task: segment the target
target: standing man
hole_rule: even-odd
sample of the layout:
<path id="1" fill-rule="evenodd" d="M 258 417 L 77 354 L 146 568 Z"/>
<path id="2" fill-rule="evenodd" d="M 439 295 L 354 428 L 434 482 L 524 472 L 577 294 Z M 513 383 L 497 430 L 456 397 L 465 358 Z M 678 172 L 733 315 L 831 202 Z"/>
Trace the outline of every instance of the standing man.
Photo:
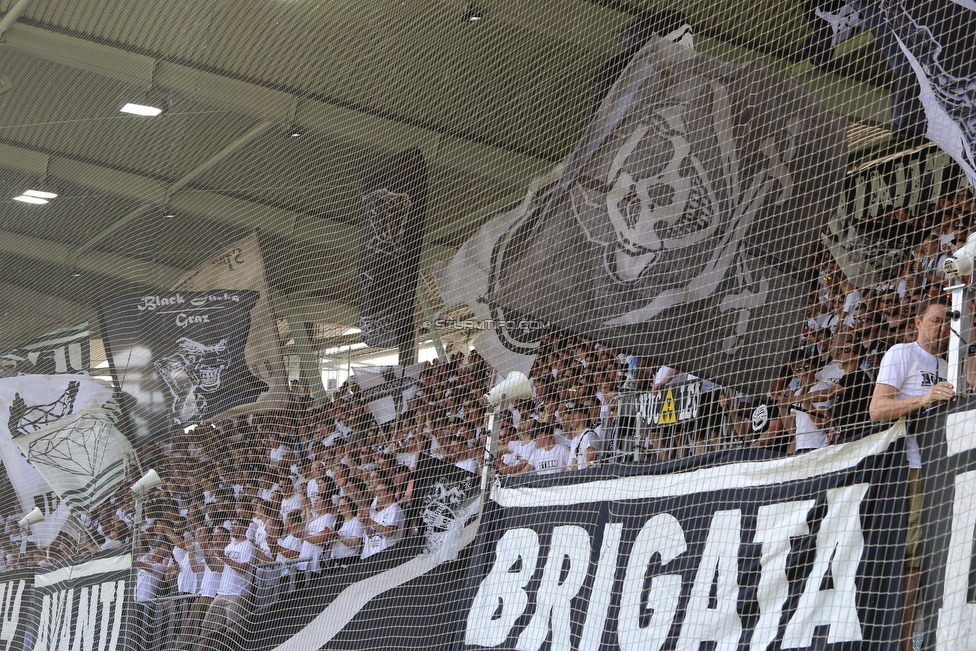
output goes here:
<path id="1" fill-rule="evenodd" d="M 241 628 L 240 623 L 247 613 L 247 595 L 249 591 L 255 555 L 255 549 L 247 537 L 249 520 L 235 517 L 232 521 L 231 542 L 216 552 L 217 561 L 223 565 L 215 596 L 202 620 L 200 627 L 200 637 L 196 647 L 196 651 L 203 651 L 209 639 L 219 639 L 224 643 L 228 643 L 228 636 L 240 635 Z"/>
<path id="2" fill-rule="evenodd" d="M 873 421 L 888 421 L 915 414 L 937 405 L 947 403 L 955 396 L 952 385 L 945 381 L 948 373 L 947 363 L 942 357 L 948 346 L 949 330 L 946 323 L 946 311 L 951 307 L 946 296 L 937 296 L 920 302 L 915 319 L 916 339 L 913 343 L 895 345 L 889 349 L 882 360 L 870 406 L 870 416 Z M 906 455 L 909 465 L 908 497 L 910 513 L 905 555 L 905 608 L 903 617 L 902 640 L 903 651 L 912 651 L 912 632 L 915 610 L 915 595 L 918 585 L 920 558 L 921 463 L 918 442 L 913 434 L 906 439 Z"/>

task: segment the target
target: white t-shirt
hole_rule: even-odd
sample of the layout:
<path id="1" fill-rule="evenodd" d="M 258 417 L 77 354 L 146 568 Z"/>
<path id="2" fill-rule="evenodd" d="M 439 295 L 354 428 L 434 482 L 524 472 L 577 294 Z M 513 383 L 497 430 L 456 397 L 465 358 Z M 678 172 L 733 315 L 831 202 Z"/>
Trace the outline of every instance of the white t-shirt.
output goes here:
<path id="1" fill-rule="evenodd" d="M 181 547 L 173 547 L 173 558 L 179 566 L 179 572 L 177 576 L 177 589 L 180 593 L 191 594 L 196 594 L 199 589 L 200 582 L 202 578 L 202 572 L 198 573 L 193 572 L 192 567 L 192 561 L 203 563 L 203 551 L 199 544 L 194 542 L 193 545 L 193 554 L 194 558 L 191 559 L 191 555 Z"/>
<path id="2" fill-rule="evenodd" d="M 527 459 L 528 463 L 533 467 L 535 475 L 546 475 L 564 471 L 569 467 L 572 454 L 569 447 L 565 445 L 555 444 L 551 449 L 547 450 L 543 448 L 537 447 Z"/>
<path id="3" fill-rule="evenodd" d="M 320 545 L 315 545 L 303 539 L 300 552 L 300 557 L 309 559 L 308 563 L 299 563 L 299 569 L 303 570 L 307 569 L 317 573 L 321 571 L 321 563 L 323 555 L 324 546 Z M 326 513 L 311 521 L 306 527 L 306 532 L 311 535 L 316 535 L 321 533 L 326 529 L 334 529 L 336 518 L 332 513 Z M 325 558 L 327 561 L 328 557 L 326 554 Z"/>
<path id="4" fill-rule="evenodd" d="M 932 386 L 946 380 L 948 373 L 948 366 L 946 361 L 927 352 L 916 342 L 906 344 L 898 344 L 891 347 L 884 355 L 877 376 L 877 383 L 887 385 L 896 389 L 895 399 L 902 399 L 924 395 Z M 910 468 L 921 468 L 920 454 L 917 439 L 912 435 L 906 439 L 906 455 Z"/>
<path id="5" fill-rule="evenodd" d="M 844 375 L 843 369 L 835 362 L 834 362 L 825 366 L 816 373 L 816 379 L 820 382 L 830 385 L 836 384 Z"/>
<path id="6" fill-rule="evenodd" d="M 155 598 L 159 586 L 165 569 L 164 565 L 160 563 L 152 563 L 150 569 L 139 568 L 137 571 L 136 582 L 133 594 L 135 602 L 142 602 L 149 601 Z M 146 553 L 139 560 L 144 563 L 149 563 L 150 558 L 150 554 Z"/>
<path id="7" fill-rule="evenodd" d="M 278 539 L 278 545 L 292 551 L 300 553 L 303 541 L 292 534 L 286 536 Z M 276 560 L 280 562 L 290 560 L 283 554 L 279 552 L 276 557 Z"/>
<path id="8" fill-rule="evenodd" d="M 842 312 L 843 316 L 853 312 L 856 307 L 861 301 L 861 294 L 856 288 L 846 295 Z"/>
<path id="9" fill-rule="evenodd" d="M 533 439 L 524 444 L 522 440 L 517 438 L 508 443 L 509 454 L 502 454 L 502 461 L 508 466 L 512 466 L 517 465 L 522 459 L 526 460 L 536 448 L 536 444 Z"/>
<path id="10" fill-rule="evenodd" d="M 365 534 L 365 530 L 357 516 L 344 522 L 337 533 L 337 537 L 341 539 L 350 538 L 357 538 L 361 540 Z M 331 551 L 331 555 L 333 559 L 337 559 L 358 556 L 360 553 L 360 544 L 353 547 L 347 547 L 341 540 L 337 540 L 332 544 Z"/>
<path id="11" fill-rule="evenodd" d="M 584 469 L 590 466 L 586 458 L 586 451 L 591 448 L 596 450 L 599 453 L 602 448 L 602 441 L 597 433 L 591 429 L 585 429 L 579 436 L 568 440 L 568 444 L 571 454 L 571 459 L 575 458 L 577 462 L 577 469 Z"/>
<path id="12" fill-rule="evenodd" d="M 468 471 L 474 474 L 480 474 L 481 469 L 480 464 L 477 459 L 473 458 L 469 458 L 456 463 L 455 465 L 460 468 Z"/>
<path id="13" fill-rule="evenodd" d="M 236 569 L 225 563 L 217 590 L 217 594 L 230 596 L 243 595 L 249 587 L 249 580 L 248 573 Z M 229 559 L 242 563 L 251 563 L 254 556 L 254 547 L 248 539 L 244 538 L 236 543 L 233 539 L 223 550 Z"/>
<path id="14" fill-rule="evenodd" d="M 221 577 L 221 573 L 211 570 L 209 566 L 205 564 L 200 584 L 199 595 L 207 597 L 212 597 L 216 596 Z"/>
<path id="15" fill-rule="evenodd" d="M 392 503 L 381 511 L 377 511 L 371 517 L 375 523 L 384 526 L 395 526 L 395 530 L 390 535 L 385 535 L 375 532 L 368 536 L 364 536 L 362 558 L 364 559 L 398 543 L 403 537 L 403 528 L 404 514 L 398 503 Z"/>
<path id="16" fill-rule="evenodd" d="M 296 492 L 282 500 L 280 511 L 283 519 L 287 517 L 288 514 L 294 511 L 299 511 L 303 509 L 304 499 L 302 495 Z"/>
<path id="17" fill-rule="evenodd" d="M 814 422 L 813 418 L 805 412 L 795 409 L 790 409 L 795 416 L 796 438 L 796 450 L 824 448 L 828 442 L 827 432 Z M 826 409 L 832 406 L 834 400 L 825 401 L 812 403 L 813 407 L 820 409 Z M 818 382 L 811 387 L 811 392 L 821 391 L 831 386 L 825 382 Z M 796 389 L 793 395 L 800 396 L 800 390 Z"/>

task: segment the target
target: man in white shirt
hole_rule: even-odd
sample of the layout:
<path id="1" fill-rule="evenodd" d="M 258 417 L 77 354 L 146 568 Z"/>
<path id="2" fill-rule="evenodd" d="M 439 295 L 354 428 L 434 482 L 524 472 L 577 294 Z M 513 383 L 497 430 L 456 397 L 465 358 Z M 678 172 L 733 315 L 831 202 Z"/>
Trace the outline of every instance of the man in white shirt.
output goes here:
<path id="1" fill-rule="evenodd" d="M 384 481 L 379 483 L 376 488 L 376 498 L 371 509 L 360 509 L 359 518 L 366 530 L 363 541 L 363 549 L 361 558 L 365 559 L 400 542 L 404 533 L 404 514 L 399 505 L 395 501 L 388 484 Z"/>
<path id="2" fill-rule="evenodd" d="M 945 296 L 938 296 L 921 302 L 915 320 L 917 335 L 915 343 L 894 345 L 887 351 L 882 360 L 870 406 L 870 416 L 873 421 L 890 421 L 921 412 L 931 407 L 949 402 L 955 395 L 952 385 L 945 380 L 948 374 L 947 363 L 942 358 L 948 347 L 949 331 L 945 315 L 951 304 Z M 902 650 L 910 651 L 912 647 L 912 631 L 915 609 L 915 594 L 918 584 L 920 560 L 921 461 L 917 439 L 912 434 L 906 441 L 906 455 L 909 465 L 909 529 L 905 555 L 905 591 L 902 636 Z"/>
<path id="3" fill-rule="evenodd" d="M 521 463 L 535 450 L 536 446 L 533 429 L 538 422 L 533 419 L 526 419 L 517 430 L 519 438 L 508 442 L 508 452 L 501 455 L 498 467 L 498 473 L 503 475 L 516 473 L 524 471 L 524 467 L 520 467 Z"/>
<path id="4" fill-rule="evenodd" d="M 298 569 L 305 570 L 315 573 L 321 573 L 323 562 L 329 560 L 329 554 L 324 552 L 325 545 L 334 537 L 336 520 L 335 509 L 331 501 L 323 502 L 324 507 L 322 514 L 308 522 L 303 537 L 299 557 L 308 559 L 307 567 L 300 563 Z"/>
<path id="5" fill-rule="evenodd" d="M 245 616 L 247 607 L 246 596 L 250 586 L 255 550 L 253 545 L 247 538 L 248 521 L 242 518 L 235 518 L 232 523 L 231 540 L 222 550 L 218 550 L 217 557 L 223 564 L 216 595 L 210 605 L 201 623 L 201 635 L 196 648 L 201 651 L 206 647 L 208 637 L 213 637 L 217 634 L 224 635 L 238 628 L 237 623 Z"/>
<path id="6" fill-rule="evenodd" d="M 571 460 L 570 465 L 572 469 L 584 469 L 593 465 L 597 462 L 602 445 L 602 441 L 595 430 L 586 427 L 587 419 L 587 411 L 584 406 L 568 411 L 564 431 L 571 454 Z"/>
<path id="7" fill-rule="evenodd" d="M 280 489 L 282 497 L 281 506 L 281 515 L 284 520 L 292 511 L 302 511 L 304 507 L 305 497 L 301 492 L 297 491 L 293 478 L 290 477 L 285 479 L 281 482 Z"/>
<path id="8" fill-rule="evenodd" d="M 339 498 L 339 513 L 343 521 L 336 534 L 336 539 L 331 548 L 331 557 L 341 564 L 347 563 L 352 559 L 359 557 L 365 530 L 355 512 L 351 502 L 348 498 L 343 497 Z"/>
<path id="9" fill-rule="evenodd" d="M 560 472 L 570 469 L 572 454 L 568 446 L 556 443 L 554 438 L 553 425 L 545 424 L 537 427 L 538 433 L 536 437 L 536 448 L 526 460 L 527 469 L 531 471 L 536 475 L 546 475 Z"/>

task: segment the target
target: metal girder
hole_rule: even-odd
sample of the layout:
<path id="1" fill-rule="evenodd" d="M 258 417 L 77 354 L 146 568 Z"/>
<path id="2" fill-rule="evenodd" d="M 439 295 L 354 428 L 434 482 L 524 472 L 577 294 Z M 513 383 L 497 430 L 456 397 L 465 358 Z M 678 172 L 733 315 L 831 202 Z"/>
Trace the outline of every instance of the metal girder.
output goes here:
<path id="1" fill-rule="evenodd" d="M 100 251 L 92 251 L 75 260 L 75 247 L 62 244 L 50 240 L 35 238 L 6 231 L 0 239 L 0 252 L 34 259 L 59 265 L 67 265 L 108 277 L 128 280 L 139 279 L 152 279 L 157 286 L 164 287 L 171 286 L 184 274 L 186 270 Z"/>
<path id="2" fill-rule="evenodd" d="M 250 129 L 244 134 L 227 145 L 223 149 L 165 188 L 164 196 L 155 201 L 149 201 L 113 223 L 95 235 L 77 249 L 76 255 L 81 255 L 130 222 L 136 219 L 154 207 L 169 201 L 178 193 L 195 180 L 218 165 L 253 140 L 271 129 L 272 123 L 264 121 Z M 294 229 L 294 219 L 290 226 Z"/>
<path id="3" fill-rule="evenodd" d="M 169 198 L 168 204 L 172 209 L 206 216 L 222 223 L 243 228 L 259 228 L 262 232 L 290 239 L 302 244 L 322 250 L 352 252 L 358 250 L 360 231 L 359 227 L 328 219 L 316 219 L 314 224 L 307 218 L 291 211 L 248 201 L 209 191 L 194 189 L 183 189 Z M 150 178 L 97 165 L 0 143 L 0 167 L 35 173 L 41 177 L 48 176 L 149 204 L 158 205 L 165 201 L 170 188 L 166 183 Z M 426 259 L 442 259 L 454 252 L 451 248 L 438 246 L 427 246 L 424 254 Z"/>
<path id="4" fill-rule="evenodd" d="M 209 72 L 30 26 L 14 24 L 8 32 L 4 46 L 38 58 L 145 87 L 156 86 L 192 96 L 197 101 L 228 109 L 285 126 L 293 125 L 386 150 L 394 143 L 397 149 L 419 145 L 429 162 L 493 180 L 499 184 L 516 185 L 551 163 L 504 149 L 444 135 L 438 132 L 322 102 L 300 98 L 296 95 Z"/>

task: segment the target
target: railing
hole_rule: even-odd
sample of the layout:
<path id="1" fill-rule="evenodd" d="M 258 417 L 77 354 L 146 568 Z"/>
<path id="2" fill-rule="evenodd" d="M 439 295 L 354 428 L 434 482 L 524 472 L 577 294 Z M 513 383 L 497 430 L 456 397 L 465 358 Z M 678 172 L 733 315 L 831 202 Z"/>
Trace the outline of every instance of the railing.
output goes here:
<path id="1" fill-rule="evenodd" d="M 200 601 L 201 595 L 193 593 L 175 593 L 157 597 L 149 601 L 136 602 L 136 608 L 141 620 L 143 647 L 147 651 L 165 651 L 191 646 L 198 637 L 200 622 L 206 613 L 206 607 Z M 250 613 L 255 614 L 268 610 L 309 580 L 310 575 L 319 574 L 298 567 L 310 563 L 308 557 L 256 564 L 251 572 L 250 587 Z M 337 562 L 323 562 L 323 573 L 340 567 Z"/>

